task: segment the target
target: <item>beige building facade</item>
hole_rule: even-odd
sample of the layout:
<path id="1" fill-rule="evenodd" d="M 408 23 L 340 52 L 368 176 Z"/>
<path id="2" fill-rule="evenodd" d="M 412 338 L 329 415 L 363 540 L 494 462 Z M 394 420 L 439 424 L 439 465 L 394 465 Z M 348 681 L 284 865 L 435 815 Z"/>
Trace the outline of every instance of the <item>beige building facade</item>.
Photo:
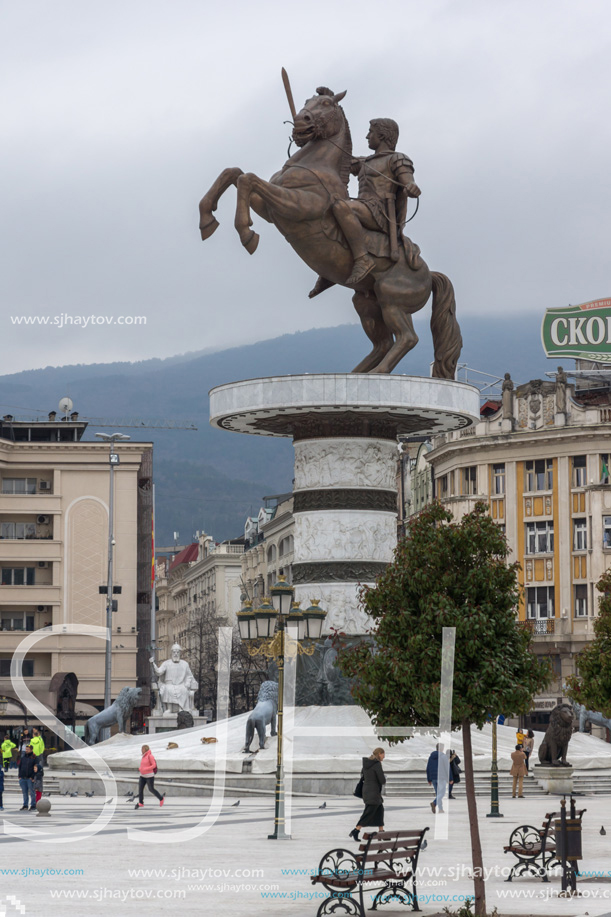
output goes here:
<path id="1" fill-rule="evenodd" d="M 105 641 L 89 635 L 68 633 L 69 626 L 106 625 L 105 598 L 98 589 L 106 583 L 109 521 L 109 445 L 81 440 L 87 424 L 78 421 L 76 413 L 64 421 L 51 415 L 46 423 L 19 423 L 7 414 L 0 425 L 0 696 L 15 697 L 9 675 L 11 658 L 24 637 L 52 624 L 55 630 L 28 650 L 23 667 L 27 686 L 52 709 L 57 700 L 50 682 L 59 673 L 74 673 L 78 679 L 78 699 L 96 707 L 103 704 Z M 116 696 L 124 685 L 136 686 L 149 639 L 151 542 L 152 444 L 127 442 L 117 446 L 121 464 L 115 465 L 115 583 L 123 587 L 113 619 L 112 697 Z"/>
<path id="2" fill-rule="evenodd" d="M 293 499 L 292 495 L 281 495 L 272 507 L 262 507 L 257 517 L 248 518 L 245 527 L 245 549 L 242 561 L 242 579 L 243 593 L 249 601 L 255 602 L 270 596 L 271 587 L 276 583 L 280 575 L 284 575 L 288 583 L 292 583 L 292 567 L 294 559 L 294 532 Z"/>
<path id="3" fill-rule="evenodd" d="M 457 519 L 483 500 L 490 508 L 491 517 L 504 529 L 511 549 L 510 561 L 519 560 L 524 594 L 518 618 L 533 632 L 536 652 L 550 658 L 555 678 L 544 696 L 537 697 L 530 719 L 533 726 L 545 722 L 545 715 L 562 697 L 565 678 L 575 672 L 575 656 L 594 635 L 593 626 L 599 604 L 595 584 L 611 563 L 611 481 L 609 475 L 611 447 L 611 392 L 578 392 L 561 376 L 556 382 L 535 380 L 515 388 L 506 376 L 502 405 L 473 428 L 435 438 L 425 459 L 433 469 L 435 494 Z"/>
<path id="4" fill-rule="evenodd" d="M 158 604 L 156 622 L 157 660 L 169 658 L 172 645 L 177 642 L 188 652 L 192 629 L 195 622 L 200 616 L 215 616 L 226 621 L 230 627 L 235 623 L 236 613 L 240 608 L 242 557 L 244 553 L 244 544 L 238 540 L 216 544 L 211 536 L 202 533 L 196 543 L 189 545 L 173 557 L 158 559 L 156 563 L 156 593 Z"/>

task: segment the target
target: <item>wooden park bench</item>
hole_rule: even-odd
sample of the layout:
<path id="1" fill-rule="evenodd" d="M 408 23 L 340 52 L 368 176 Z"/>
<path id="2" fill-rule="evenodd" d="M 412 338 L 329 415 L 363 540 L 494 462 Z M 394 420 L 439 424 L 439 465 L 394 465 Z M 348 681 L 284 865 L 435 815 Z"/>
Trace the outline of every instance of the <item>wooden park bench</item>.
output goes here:
<path id="1" fill-rule="evenodd" d="M 322 884 L 329 894 L 319 907 L 317 917 L 331 914 L 340 906 L 351 913 L 365 917 L 364 887 L 368 885 L 367 894 L 375 893 L 371 906 L 372 910 L 394 899 L 403 904 L 411 904 L 413 911 L 419 911 L 416 884 L 416 874 L 419 855 L 427 828 L 420 831 L 382 831 L 364 835 L 357 855 L 343 848 L 336 848 L 329 851 L 321 858 L 317 874 L 311 877 L 313 884 Z M 358 890 L 358 903 L 353 896 L 354 890 Z"/>
<path id="2" fill-rule="evenodd" d="M 561 865 L 556 856 L 556 841 L 554 833 L 554 820 L 560 818 L 560 812 L 546 813 L 542 827 L 538 829 L 530 825 L 523 825 L 515 829 L 511 834 L 508 845 L 504 847 L 504 853 L 512 853 L 517 859 L 517 863 L 514 864 L 508 877 L 505 881 L 510 882 L 514 876 L 520 876 L 529 872 L 542 878 L 543 882 L 549 882 L 548 870 L 552 867 Z M 586 809 L 581 809 L 576 814 L 580 822 Z"/>

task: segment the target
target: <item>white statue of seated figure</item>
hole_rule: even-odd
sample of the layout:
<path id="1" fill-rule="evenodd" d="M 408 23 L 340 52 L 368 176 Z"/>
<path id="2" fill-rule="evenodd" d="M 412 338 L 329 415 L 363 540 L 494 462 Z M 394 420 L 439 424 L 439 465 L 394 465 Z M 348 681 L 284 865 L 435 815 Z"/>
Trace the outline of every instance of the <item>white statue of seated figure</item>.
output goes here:
<path id="1" fill-rule="evenodd" d="M 198 685 L 187 662 L 181 659 L 181 647 L 176 643 L 171 649 L 171 659 L 166 660 L 159 668 L 155 663 L 154 658 L 150 659 L 155 673 L 159 678 L 159 695 L 164 715 L 169 715 L 184 710 L 192 713 L 196 712 L 194 704 L 194 695 Z"/>

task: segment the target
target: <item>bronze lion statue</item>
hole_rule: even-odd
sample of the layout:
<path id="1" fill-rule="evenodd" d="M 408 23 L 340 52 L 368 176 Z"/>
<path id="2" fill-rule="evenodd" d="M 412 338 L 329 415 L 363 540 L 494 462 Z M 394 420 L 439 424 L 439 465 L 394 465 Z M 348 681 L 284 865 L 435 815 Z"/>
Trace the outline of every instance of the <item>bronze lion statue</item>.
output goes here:
<path id="1" fill-rule="evenodd" d="M 122 688 L 114 702 L 107 708 L 92 716 L 85 725 L 84 740 L 89 745 L 97 744 L 101 730 L 116 723 L 120 732 L 124 732 L 127 722 L 140 698 L 142 688 L 126 687 Z"/>
<path id="2" fill-rule="evenodd" d="M 550 722 L 538 751 L 540 764 L 550 766 L 571 766 L 566 757 L 568 746 L 572 733 L 573 711 L 569 704 L 559 704 L 551 711 Z"/>

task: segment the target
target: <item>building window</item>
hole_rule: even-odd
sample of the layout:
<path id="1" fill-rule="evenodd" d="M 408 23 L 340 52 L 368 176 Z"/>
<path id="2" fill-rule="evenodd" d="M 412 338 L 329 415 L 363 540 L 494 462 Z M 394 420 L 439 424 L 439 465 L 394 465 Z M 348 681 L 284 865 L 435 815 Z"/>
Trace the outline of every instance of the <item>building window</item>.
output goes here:
<path id="1" fill-rule="evenodd" d="M 500 464 L 494 464 L 492 467 L 492 495 L 501 495 L 505 494 L 505 463 Z"/>
<path id="2" fill-rule="evenodd" d="M 587 585 L 584 584 L 574 585 L 574 613 L 575 617 L 580 617 L 587 616 L 588 612 L 587 604 Z"/>
<path id="3" fill-rule="evenodd" d="M 447 498 L 449 495 L 449 490 L 448 475 L 446 474 L 438 478 L 438 494 L 441 499 Z"/>
<path id="4" fill-rule="evenodd" d="M 526 550 L 527 554 L 537 554 L 541 553 L 548 554 L 552 554 L 554 550 L 554 532 L 553 521 L 548 521 L 527 523 L 527 527 Z"/>
<path id="5" fill-rule="evenodd" d="M 476 466 L 468 466 L 463 468 L 461 473 L 462 487 L 461 494 L 474 495 L 477 491 L 477 470 Z"/>
<path id="6" fill-rule="evenodd" d="M 611 549 L 611 516 L 603 516 L 603 547 L 606 549 Z"/>
<path id="7" fill-rule="evenodd" d="M 33 660 L 24 660 L 22 664 L 22 673 L 24 677 L 32 677 L 34 674 L 34 665 Z M 11 659 L 0 659 L 0 677 L 10 677 L 10 671 Z"/>
<path id="8" fill-rule="evenodd" d="M 530 587 L 526 589 L 527 615 L 528 619 L 541 619 L 554 617 L 554 587 L 542 586 L 537 587 Z"/>
<path id="9" fill-rule="evenodd" d="M 572 460 L 572 471 L 573 487 L 577 488 L 586 486 L 587 481 L 586 474 L 586 456 L 575 456 Z"/>
<path id="10" fill-rule="evenodd" d="M 573 551 L 583 551 L 587 550 L 587 521 L 585 518 L 573 519 Z"/>
<path id="11" fill-rule="evenodd" d="M 37 478 L 3 478 L 2 483 L 2 494 L 35 494 L 36 492 Z"/>
<path id="12" fill-rule="evenodd" d="M 31 539 L 36 537 L 36 527 L 34 523 L 12 522 L 4 522 L 0 524 L 0 537 L 3 539 Z"/>
<path id="13" fill-rule="evenodd" d="M 34 615 L 25 615 L 21 613 L 6 613 L 2 615 L 0 622 L 1 630 L 7 630 L 34 631 Z"/>
<path id="14" fill-rule="evenodd" d="M 35 585 L 35 567 L 17 567 L 13 568 L 5 567 L 0 570 L 0 581 L 2 585 L 12 585 L 16 586 L 25 585 Z"/>
<path id="15" fill-rule="evenodd" d="M 527 461 L 525 464 L 525 488 L 527 492 L 553 490 L 553 459 L 542 459 L 540 460 Z"/>

